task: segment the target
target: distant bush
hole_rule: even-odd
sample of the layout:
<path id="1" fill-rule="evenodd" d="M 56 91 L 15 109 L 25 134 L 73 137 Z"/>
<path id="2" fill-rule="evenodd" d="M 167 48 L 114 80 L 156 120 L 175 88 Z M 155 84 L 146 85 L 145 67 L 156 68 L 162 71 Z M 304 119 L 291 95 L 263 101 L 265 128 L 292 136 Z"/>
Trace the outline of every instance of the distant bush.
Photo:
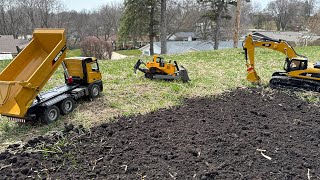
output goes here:
<path id="1" fill-rule="evenodd" d="M 93 56 L 99 59 L 107 59 L 105 58 L 111 59 L 113 49 L 111 43 L 107 41 L 105 41 L 93 36 L 88 36 L 81 41 L 80 45 L 81 51 L 83 56 Z"/>
<path id="2" fill-rule="evenodd" d="M 320 40 L 316 40 L 314 41 L 310 42 L 309 41 L 308 46 L 320 46 Z"/>

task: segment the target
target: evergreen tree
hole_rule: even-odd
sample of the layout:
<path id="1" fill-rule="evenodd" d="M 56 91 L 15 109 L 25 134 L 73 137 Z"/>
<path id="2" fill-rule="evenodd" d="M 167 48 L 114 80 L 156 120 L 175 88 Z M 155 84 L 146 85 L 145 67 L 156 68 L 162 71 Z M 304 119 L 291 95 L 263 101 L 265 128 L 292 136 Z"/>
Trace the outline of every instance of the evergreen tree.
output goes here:
<path id="1" fill-rule="evenodd" d="M 127 41 L 129 38 L 134 40 L 133 44 L 135 47 L 137 38 L 148 34 L 150 42 L 150 54 L 152 55 L 154 54 L 153 45 L 153 41 L 156 34 L 156 26 L 159 24 L 157 20 L 156 21 L 159 10 L 158 4 L 157 0 L 124 0 L 124 12 L 120 24 L 120 36 L 122 41 Z"/>

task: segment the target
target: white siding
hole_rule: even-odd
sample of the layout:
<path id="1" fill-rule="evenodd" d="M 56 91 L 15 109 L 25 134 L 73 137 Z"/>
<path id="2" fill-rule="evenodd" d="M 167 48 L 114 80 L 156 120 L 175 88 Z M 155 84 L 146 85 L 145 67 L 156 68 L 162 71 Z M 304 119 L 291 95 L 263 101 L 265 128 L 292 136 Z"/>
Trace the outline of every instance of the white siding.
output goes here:
<path id="1" fill-rule="evenodd" d="M 13 58 L 12 54 L 0 54 L 0 60 L 9 60 L 13 59 Z"/>

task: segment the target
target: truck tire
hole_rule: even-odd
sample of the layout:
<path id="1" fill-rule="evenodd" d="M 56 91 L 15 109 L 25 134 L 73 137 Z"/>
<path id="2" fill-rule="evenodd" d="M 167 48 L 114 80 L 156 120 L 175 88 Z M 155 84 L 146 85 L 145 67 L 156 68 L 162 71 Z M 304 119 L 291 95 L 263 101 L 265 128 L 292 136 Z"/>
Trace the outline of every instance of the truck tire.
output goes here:
<path id="1" fill-rule="evenodd" d="M 100 90 L 101 92 L 100 88 L 101 89 L 99 85 L 95 83 L 91 85 L 90 84 L 89 91 L 89 97 L 93 99 L 99 96 L 100 94 Z"/>
<path id="2" fill-rule="evenodd" d="M 74 102 L 73 98 L 69 97 L 65 99 L 59 103 L 59 106 L 60 112 L 62 115 L 66 115 L 70 113 L 74 110 L 75 106 L 75 100 Z"/>
<path id="3" fill-rule="evenodd" d="M 49 124 L 56 121 L 60 116 L 60 112 L 59 108 L 55 105 L 54 105 L 47 107 L 43 113 L 41 117 L 41 120 L 47 124 Z"/>

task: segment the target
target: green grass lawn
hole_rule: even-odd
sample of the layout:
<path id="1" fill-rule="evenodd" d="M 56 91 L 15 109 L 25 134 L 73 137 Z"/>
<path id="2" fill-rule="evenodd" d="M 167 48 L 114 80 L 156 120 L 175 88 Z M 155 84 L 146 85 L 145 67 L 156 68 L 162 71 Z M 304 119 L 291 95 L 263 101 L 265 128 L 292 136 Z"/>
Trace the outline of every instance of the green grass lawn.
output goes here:
<path id="1" fill-rule="evenodd" d="M 142 54 L 140 50 L 120 50 L 118 51 L 114 51 L 117 53 L 122 54 L 120 55 L 133 56 L 138 56 Z"/>
<path id="2" fill-rule="evenodd" d="M 177 81 L 169 82 L 145 79 L 142 73 L 133 74 L 133 67 L 136 62 L 136 58 L 131 58 L 115 61 L 100 60 L 100 66 L 103 76 L 104 90 L 102 96 L 92 102 L 84 101 L 80 102 L 74 112 L 69 115 L 63 117 L 55 123 L 48 125 L 20 125 L 7 121 L 4 117 L 0 121 L 0 148 L 4 148 L 7 144 L 18 141 L 23 141 L 32 136 L 45 134 L 49 131 L 58 130 L 62 129 L 64 123 L 72 123 L 76 125 L 82 124 L 86 127 L 91 127 L 101 123 L 110 121 L 119 116 L 127 116 L 137 114 L 143 114 L 163 108 L 167 108 L 181 104 L 184 98 L 211 96 L 239 87 L 252 86 L 246 79 L 246 69 L 244 55 L 242 49 L 228 49 L 224 50 L 188 53 L 186 54 L 166 56 L 166 61 L 175 60 L 189 71 L 190 83 L 184 83 Z M 276 52 L 264 49 L 256 49 L 256 69 L 261 78 L 264 85 L 267 85 L 272 73 L 277 70 L 282 70 L 285 56 Z M 306 55 L 312 63 L 319 59 L 319 47 L 295 48 L 299 54 Z M 46 85 L 45 90 L 57 85 L 63 83 L 63 73 L 61 69 L 58 70 Z M 3 68 L 7 62 L 0 62 L 0 67 Z M 151 60 L 151 56 L 149 58 L 143 61 Z M 69 51 L 69 55 L 75 53 Z"/>
<path id="3" fill-rule="evenodd" d="M 65 56 L 70 57 L 77 57 L 81 56 L 81 50 L 79 49 L 72 49 L 74 50 L 69 50 L 67 51 L 67 55 Z"/>

